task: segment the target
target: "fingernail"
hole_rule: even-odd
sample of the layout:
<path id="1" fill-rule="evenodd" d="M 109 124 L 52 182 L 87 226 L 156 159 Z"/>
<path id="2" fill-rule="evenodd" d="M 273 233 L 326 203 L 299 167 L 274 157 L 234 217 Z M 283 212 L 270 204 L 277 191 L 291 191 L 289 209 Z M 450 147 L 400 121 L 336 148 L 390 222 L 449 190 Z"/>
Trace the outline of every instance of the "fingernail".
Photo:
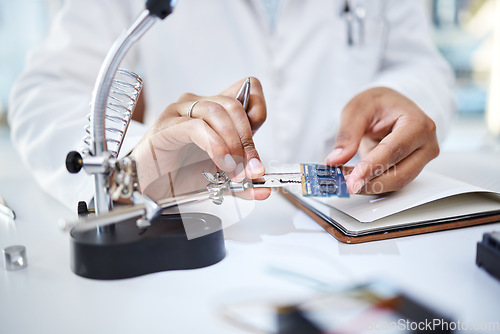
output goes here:
<path id="1" fill-rule="evenodd" d="M 230 154 L 226 154 L 224 157 L 224 163 L 228 171 L 233 171 L 236 167 L 236 163 L 235 161 Z"/>
<path id="2" fill-rule="evenodd" d="M 260 161 L 260 160 L 256 158 L 252 158 L 248 163 L 250 169 L 253 175 L 254 174 L 260 174 L 264 172 L 265 170 L 263 165 Z"/>
<path id="3" fill-rule="evenodd" d="M 338 149 L 334 149 L 326 158 L 327 161 L 330 160 L 338 158 L 338 157 L 341 153 L 342 152 L 342 148 L 336 148 Z"/>
<path id="4" fill-rule="evenodd" d="M 363 180 L 359 180 L 355 182 L 353 186 L 353 190 L 354 194 L 356 194 L 360 193 L 361 190 L 364 185 L 364 181 Z"/>

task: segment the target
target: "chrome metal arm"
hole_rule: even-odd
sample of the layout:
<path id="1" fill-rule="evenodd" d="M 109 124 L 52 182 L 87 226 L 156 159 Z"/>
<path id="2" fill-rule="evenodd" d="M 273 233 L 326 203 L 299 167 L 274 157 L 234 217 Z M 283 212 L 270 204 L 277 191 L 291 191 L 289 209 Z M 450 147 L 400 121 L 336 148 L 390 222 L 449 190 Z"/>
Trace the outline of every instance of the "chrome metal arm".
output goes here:
<path id="1" fill-rule="evenodd" d="M 99 72 L 94 89 L 91 107 L 91 155 L 96 156 L 104 155 L 107 150 L 107 146 L 105 130 L 105 116 L 108 96 L 110 91 L 114 76 L 122 59 L 133 44 L 155 23 L 158 18 L 150 14 L 149 10 L 145 10 L 139 16 L 129 29 L 124 32 L 117 40 L 109 51 Z M 95 185 L 95 208 L 97 214 L 108 212 L 112 207 L 112 203 L 110 195 L 108 191 L 109 184 L 108 179 L 109 175 L 106 173 L 94 173 Z"/>

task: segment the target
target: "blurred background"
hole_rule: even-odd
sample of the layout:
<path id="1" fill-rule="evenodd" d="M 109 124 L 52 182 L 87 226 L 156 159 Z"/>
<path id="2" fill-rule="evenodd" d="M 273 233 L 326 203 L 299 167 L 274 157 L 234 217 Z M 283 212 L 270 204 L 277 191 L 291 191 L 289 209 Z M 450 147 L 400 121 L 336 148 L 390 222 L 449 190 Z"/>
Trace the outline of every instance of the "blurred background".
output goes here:
<path id="1" fill-rule="evenodd" d="M 458 114 L 451 132 L 442 147 L 443 150 L 475 150 L 488 146 L 497 150 L 499 146 L 498 142 L 500 135 L 500 88 L 499 84 L 500 70 L 500 0 L 427 0 L 428 10 L 432 24 L 435 44 L 454 70 L 456 78 L 456 95 L 458 106 Z"/>
<path id="2" fill-rule="evenodd" d="M 499 151 L 500 124 L 500 0 L 420 0 L 426 2 L 429 16 L 432 23 L 435 42 L 440 51 L 453 68 L 457 79 L 456 91 L 459 113 L 451 132 L 442 146 L 443 151 L 468 150 L 475 150 L 488 145 Z M 0 126 L 7 127 L 6 118 L 10 88 L 22 70 L 27 51 L 42 41 L 52 19 L 65 0 L 0 0 Z"/>
<path id="3" fill-rule="evenodd" d="M 49 26 L 52 19 L 63 4 L 64 0 L 0 0 L 0 124 L 5 125 L 8 105 L 8 99 L 10 92 L 10 88 L 23 69 L 26 56 L 30 49 L 40 44 L 47 32 Z"/>

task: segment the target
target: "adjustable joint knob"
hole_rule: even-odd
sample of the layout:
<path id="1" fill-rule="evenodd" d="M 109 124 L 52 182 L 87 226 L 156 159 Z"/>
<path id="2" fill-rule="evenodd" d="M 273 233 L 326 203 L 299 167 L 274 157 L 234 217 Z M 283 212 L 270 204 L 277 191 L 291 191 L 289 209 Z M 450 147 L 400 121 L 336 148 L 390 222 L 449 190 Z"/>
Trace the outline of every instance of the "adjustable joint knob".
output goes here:
<path id="1" fill-rule="evenodd" d="M 66 167 L 69 172 L 73 174 L 77 173 L 82 169 L 83 165 L 83 159 L 80 153 L 76 151 L 73 151 L 69 152 L 66 158 Z"/>
<path id="2" fill-rule="evenodd" d="M 174 6 L 177 1 L 175 0 L 147 0 L 146 3 L 146 7 L 149 11 L 152 14 L 158 17 L 163 20 L 164 19 L 173 12 Z"/>

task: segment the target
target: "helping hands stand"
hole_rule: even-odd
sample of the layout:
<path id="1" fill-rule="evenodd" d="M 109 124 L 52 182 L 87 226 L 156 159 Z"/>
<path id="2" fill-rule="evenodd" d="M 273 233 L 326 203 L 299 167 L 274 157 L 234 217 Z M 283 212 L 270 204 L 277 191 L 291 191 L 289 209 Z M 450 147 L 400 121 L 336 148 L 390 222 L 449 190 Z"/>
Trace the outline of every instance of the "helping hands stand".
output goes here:
<path id="1" fill-rule="evenodd" d="M 120 160 L 107 149 L 105 120 L 109 93 L 119 64 L 132 44 L 140 38 L 159 18 L 163 19 L 172 13 L 176 0 L 147 0 L 146 9 L 136 20 L 129 29 L 122 34 L 113 45 L 107 55 L 98 76 L 91 105 L 91 140 L 89 150 L 81 154 L 75 151 L 68 154 L 65 165 L 70 173 L 78 173 L 82 168 L 95 179 L 95 193 L 94 202 L 97 216 L 89 219 L 88 223 L 83 219 L 74 224 L 66 223 L 63 228 L 70 230 L 71 240 L 71 268 L 77 275 L 97 279 L 116 279 L 133 277 L 159 271 L 200 268 L 217 263 L 226 256 L 221 222 L 219 218 L 211 215 L 198 213 L 167 215 L 161 215 L 162 209 L 209 198 L 219 204 L 227 181 L 209 185 L 205 191 L 183 198 L 175 198 L 156 203 L 138 194 L 138 183 L 134 160 L 130 156 Z M 131 198 L 135 205 L 113 211 L 111 194 L 118 197 Z M 197 237 L 188 240 L 184 224 L 190 224 L 190 236 L 200 231 Z M 110 186 L 113 173 L 115 185 L 112 192 Z M 196 227 L 191 232 L 191 226 Z"/>

